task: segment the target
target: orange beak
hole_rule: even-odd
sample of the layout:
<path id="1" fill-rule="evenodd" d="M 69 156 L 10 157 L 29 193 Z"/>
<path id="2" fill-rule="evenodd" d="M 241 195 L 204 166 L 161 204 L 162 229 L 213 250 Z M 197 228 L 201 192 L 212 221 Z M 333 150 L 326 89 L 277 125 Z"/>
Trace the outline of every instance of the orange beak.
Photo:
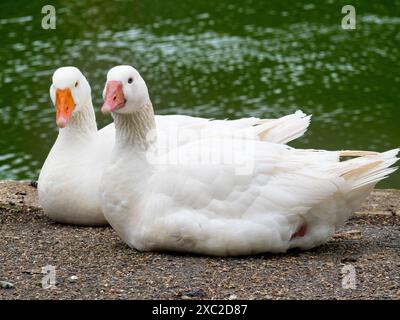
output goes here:
<path id="1" fill-rule="evenodd" d="M 74 109 L 75 105 L 71 92 L 69 88 L 67 88 L 63 90 L 59 89 L 56 90 L 56 123 L 59 128 L 65 128 L 69 120 Z"/>
<path id="2" fill-rule="evenodd" d="M 109 113 L 115 111 L 115 110 L 124 106 L 126 101 L 124 95 L 123 90 L 123 86 L 122 82 L 118 81 L 108 81 L 106 89 L 106 95 L 105 93 L 104 103 L 101 109 L 102 113 Z"/>

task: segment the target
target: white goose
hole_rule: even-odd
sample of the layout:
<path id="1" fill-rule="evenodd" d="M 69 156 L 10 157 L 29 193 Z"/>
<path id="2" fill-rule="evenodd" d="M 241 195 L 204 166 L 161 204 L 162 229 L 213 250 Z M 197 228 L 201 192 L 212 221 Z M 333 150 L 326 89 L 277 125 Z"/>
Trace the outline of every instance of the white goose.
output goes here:
<path id="1" fill-rule="evenodd" d="M 63 67 L 56 70 L 53 76 L 53 83 L 50 88 L 50 96 L 56 108 L 56 124 L 60 128 L 58 137 L 47 158 L 42 168 L 38 182 L 39 202 L 44 210 L 45 214 L 54 220 L 62 223 L 94 226 L 107 224 L 101 210 L 98 188 L 100 179 L 105 165 L 109 159 L 114 142 L 115 129 L 113 123 L 98 131 L 92 103 L 90 85 L 82 73 L 76 67 Z M 207 119 L 176 115 L 156 117 L 157 126 L 160 128 L 159 135 L 165 138 L 163 152 L 167 151 L 170 145 L 180 145 L 199 138 L 201 134 L 212 135 L 215 129 L 232 128 L 242 130 L 253 127 L 252 136 L 242 135 L 246 138 L 264 140 L 279 143 L 285 143 L 302 135 L 309 125 L 310 117 L 299 111 L 294 114 L 275 120 L 269 120 L 254 118 L 247 118 L 233 121 L 217 120 L 211 121 Z M 109 95 L 113 103 L 118 103 L 121 96 L 115 89 L 115 96 Z M 179 134 L 188 132 L 196 134 Z M 113 89 L 112 84 L 108 86 Z"/>
<path id="2" fill-rule="evenodd" d="M 41 170 L 38 182 L 39 203 L 47 216 L 58 222 L 70 224 L 98 226 L 108 224 L 101 211 L 98 189 L 99 183 L 104 167 L 108 160 L 114 143 L 114 137 L 110 128 L 98 131 L 91 97 L 91 89 L 89 83 L 80 71 L 74 67 L 63 67 L 56 70 L 53 76 L 53 82 L 50 88 L 50 95 L 53 103 L 56 107 L 56 123 L 59 128 L 59 134 Z"/>
<path id="3" fill-rule="evenodd" d="M 104 110 L 112 111 L 116 130 L 116 142 L 111 160 L 104 172 L 100 188 L 104 215 L 121 238 L 130 246 L 139 250 L 171 250 L 223 256 L 253 254 L 263 252 L 282 252 L 295 247 L 306 249 L 325 243 L 356 209 L 379 181 L 396 169 L 389 167 L 396 162 L 398 149 L 382 153 L 359 151 L 347 151 L 297 150 L 287 146 L 260 141 L 217 138 L 212 140 L 217 144 L 203 144 L 203 140 L 198 140 L 176 148 L 155 161 L 147 153 L 157 143 L 146 139 L 147 134 L 156 127 L 151 103 L 145 82 L 134 68 L 119 65 L 108 72 Z M 243 155 L 243 143 L 252 145 L 246 159 L 251 165 L 248 172 L 237 173 L 238 164 L 225 160 L 225 151 L 232 151 L 232 157 Z M 115 86 L 121 87 L 123 96 L 122 100 L 112 104 Z M 211 154 L 221 161 L 206 163 L 201 158 L 206 154 Z M 361 156 L 345 161 L 339 162 L 340 156 Z M 184 161 L 171 163 L 170 159 L 182 159 L 181 155 L 185 155 Z"/>

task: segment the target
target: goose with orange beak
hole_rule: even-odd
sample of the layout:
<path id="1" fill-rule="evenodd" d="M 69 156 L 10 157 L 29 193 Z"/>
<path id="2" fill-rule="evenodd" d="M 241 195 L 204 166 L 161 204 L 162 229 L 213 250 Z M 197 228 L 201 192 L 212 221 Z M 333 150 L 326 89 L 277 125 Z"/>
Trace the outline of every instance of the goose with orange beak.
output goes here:
<path id="1" fill-rule="evenodd" d="M 59 134 L 42 168 L 39 178 L 38 184 L 39 202 L 47 216 L 60 223 L 89 226 L 97 226 L 108 225 L 102 213 L 100 206 L 98 190 L 101 175 L 110 156 L 114 141 L 114 125 L 109 125 L 98 132 L 92 102 L 90 85 L 80 70 L 74 67 L 61 67 L 54 72 L 50 89 L 50 96 L 56 110 L 56 124 L 59 128 Z"/>

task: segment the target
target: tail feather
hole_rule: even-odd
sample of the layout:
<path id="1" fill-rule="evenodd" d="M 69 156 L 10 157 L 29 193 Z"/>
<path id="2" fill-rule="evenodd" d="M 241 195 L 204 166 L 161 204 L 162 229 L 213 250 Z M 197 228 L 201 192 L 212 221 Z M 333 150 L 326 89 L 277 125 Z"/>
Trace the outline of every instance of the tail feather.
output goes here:
<path id="1" fill-rule="evenodd" d="M 274 120 L 261 120 L 259 125 L 255 127 L 257 136 L 258 135 L 262 141 L 263 140 L 274 143 L 285 144 L 289 142 L 302 136 L 306 131 L 310 123 L 311 115 L 307 115 L 298 109 L 294 114 L 288 115 L 278 119 Z"/>
<path id="2" fill-rule="evenodd" d="M 350 182 L 352 190 L 368 186 L 372 186 L 392 173 L 397 170 L 397 167 L 390 167 L 400 159 L 396 157 L 400 149 L 394 149 L 392 150 L 374 155 L 367 154 L 359 158 L 348 160 L 341 163 L 343 165 L 341 169 L 340 175 Z"/>
<path id="3" fill-rule="evenodd" d="M 398 167 L 394 167 L 390 168 L 387 168 L 384 170 L 379 171 L 366 177 L 363 179 L 358 180 L 356 184 L 353 185 L 352 189 L 357 189 L 365 186 L 374 185 L 380 181 L 386 178 L 392 173 L 398 169 Z"/>
<path id="4" fill-rule="evenodd" d="M 343 150 L 341 151 L 340 152 L 340 156 L 343 157 L 353 157 L 370 156 L 374 156 L 380 154 L 377 152 L 369 151 L 351 150 Z"/>

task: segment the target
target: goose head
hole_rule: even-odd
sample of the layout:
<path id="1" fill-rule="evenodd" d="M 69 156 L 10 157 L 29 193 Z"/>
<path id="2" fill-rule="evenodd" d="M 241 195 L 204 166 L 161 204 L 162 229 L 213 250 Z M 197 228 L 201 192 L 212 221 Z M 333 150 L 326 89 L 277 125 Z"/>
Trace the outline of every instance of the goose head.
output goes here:
<path id="1" fill-rule="evenodd" d="M 104 113 L 114 112 L 123 114 L 132 113 L 138 111 L 150 102 L 148 90 L 145 82 L 137 70 L 131 66 L 121 65 L 110 69 L 107 75 L 107 81 L 103 93 L 104 104 L 100 110 Z"/>
<path id="2" fill-rule="evenodd" d="M 63 128 L 67 126 L 72 114 L 80 112 L 84 108 L 91 107 L 91 89 L 89 84 L 85 77 L 78 68 L 69 66 L 67 67 L 61 67 L 54 72 L 52 79 L 52 84 L 50 87 L 50 97 L 56 109 L 56 123 L 59 128 Z"/>

